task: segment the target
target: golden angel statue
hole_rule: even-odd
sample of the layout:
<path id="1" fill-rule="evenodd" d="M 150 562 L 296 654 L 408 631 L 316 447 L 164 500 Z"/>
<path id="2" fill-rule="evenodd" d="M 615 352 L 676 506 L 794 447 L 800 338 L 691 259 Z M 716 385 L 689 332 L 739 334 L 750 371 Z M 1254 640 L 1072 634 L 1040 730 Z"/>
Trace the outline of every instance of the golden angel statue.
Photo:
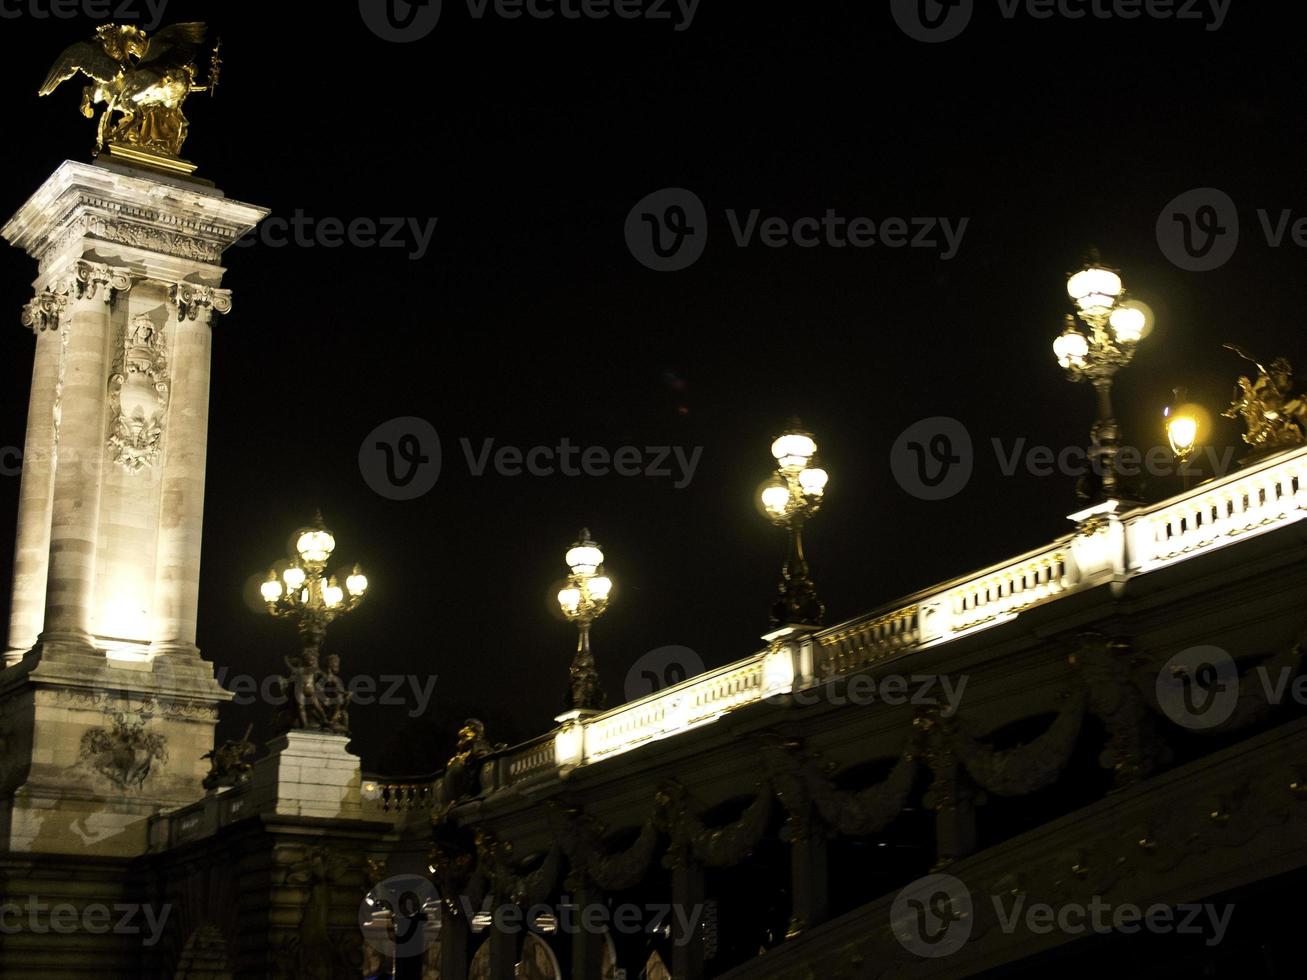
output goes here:
<path id="1" fill-rule="evenodd" d="M 38 94 L 46 96 L 80 72 L 92 81 L 82 90 L 81 113 L 93 119 L 96 105 L 105 105 L 98 124 L 96 150 L 97 154 L 108 144 L 129 147 L 166 157 L 179 158 L 189 125 L 181 106 L 191 93 L 216 91 L 221 65 L 218 45 L 212 53 L 206 85 L 197 84 L 196 59 L 206 41 L 206 25 L 197 21 L 167 27 L 151 35 L 133 25 L 100 25 L 93 41 L 75 43 L 64 51 L 52 67 Z"/>
<path id="2" fill-rule="evenodd" d="M 1285 358 L 1277 358 L 1267 368 L 1239 346 L 1227 344 L 1226 348 L 1258 367 L 1258 377 L 1254 380 L 1244 376 L 1238 379 L 1234 401 L 1223 417 L 1243 420 L 1247 429 L 1243 440 L 1259 452 L 1271 452 L 1302 445 L 1307 441 L 1307 399 L 1292 394 L 1292 367 Z"/>

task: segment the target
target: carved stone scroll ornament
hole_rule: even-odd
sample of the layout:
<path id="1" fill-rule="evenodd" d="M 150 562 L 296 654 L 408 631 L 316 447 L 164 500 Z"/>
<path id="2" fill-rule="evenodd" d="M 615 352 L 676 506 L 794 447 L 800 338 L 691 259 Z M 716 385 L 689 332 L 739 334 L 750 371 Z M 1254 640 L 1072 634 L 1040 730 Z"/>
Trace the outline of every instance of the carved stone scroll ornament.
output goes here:
<path id="1" fill-rule="evenodd" d="M 170 379 L 164 336 L 150 316 L 142 314 L 136 317 L 119 332 L 109 384 L 111 421 L 108 442 L 114 461 L 132 474 L 157 463 L 161 453 L 165 415 L 168 403 Z"/>
<path id="2" fill-rule="evenodd" d="M 78 764 L 90 769 L 123 789 L 141 789 L 153 772 L 156 764 L 165 764 L 168 759 L 165 736 L 146 731 L 146 719 L 129 721 L 124 714 L 116 712 L 112 714 L 111 728 L 95 728 L 84 732 L 81 740 Z"/>
<path id="3" fill-rule="evenodd" d="M 725 867 L 737 864 L 747 858 L 764 835 L 772 813 L 772 789 L 768 783 L 760 784 L 755 799 L 737 820 L 718 828 L 710 828 L 691 811 L 688 791 L 678 782 L 673 780 L 663 784 L 655 796 L 655 820 L 657 825 L 670 839 L 670 845 L 661 863 L 670 870 L 687 867 L 694 863 L 709 867 Z"/>
<path id="4" fill-rule="evenodd" d="M 72 274 L 72 285 L 78 300 L 100 300 L 107 304 L 111 302 L 116 294 L 128 290 L 131 286 L 131 277 L 126 271 L 104 264 L 80 260 L 74 263 Z"/>
<path id="5" fill-rule="evenodd" d="M 179 283 L 173 290 L 170 298 L 176 309 L 178 321 L 195 321 L 211 311 L 226 315 L 232 308 L 231 291 L 199 284 Z"/>
<path id="6" fill-rule="evenodd" d="M 498 839 L 491 831 L 478 830 L 475 835 L 479 869 L 489 881 L 491 893 L 499 900 L 525 907 L 545 901 L 557 882 L 561 868 L 561 848 L 557 840 L 547 853 L 539 867 L 527 874 L 517 873 L 512 843 Z"/>
<path id="7" fill-rule="evenodd" d="M 69 295 L 69 284 L 60 283 L 43 290 L 23 308 L 21 319 L 23 325 L 32 329 L 34 333 L 59 330 L 67 306 Z"/>
<path id="8" fill-rule="evenodd" d="M 1079 736 L 1086 712 L 1088 698 L 1083 688 L 1078 688 L 1065 696 L 1066 703 L 1048 729 L 1030 743 L 1005 750 L 996 750 L 973 737 L 955 718 L 940 719 L 956 752 L 971 779 L 986 790 L 1000 796 L 1024 795 L 1036 792 L 1054 784 L 1069 761 Z"/>
<path id="9" fill-rule="evenodd" d="M 551 821 L 555 835 L 568 859 L 570 870 L 567 886 L 574 891 L 579 890 L 587 880 L 610 892 L 621 891 L 635 886 L 642 880 L 652 862 L 659 836 L 653 819 L 646 820 L 634 841 L 622 851 L 608 851 L 603 844 L 608 831 L 602 822 L 578 807 L 569 807 L 551 801 Z"/>
<path id="10" fill-rule="evenodd" d="M 1116 788 L 1120 789 L 1152 774 L 1170 761 L 1172 753 L 1159 734 L 1157 721 L 1140 690 L 1142 685 L 1136 677 L 1141 667 L 1129 643 L 1096 634 L 1085 634 L 1076 653 L 1069 660 L 1080 672 L 1088 691 L 1090 711 L 1104 723 L 1109 735 L 1109 743 L 1100 756 L 1101 766 L 1114 772 Z"/>

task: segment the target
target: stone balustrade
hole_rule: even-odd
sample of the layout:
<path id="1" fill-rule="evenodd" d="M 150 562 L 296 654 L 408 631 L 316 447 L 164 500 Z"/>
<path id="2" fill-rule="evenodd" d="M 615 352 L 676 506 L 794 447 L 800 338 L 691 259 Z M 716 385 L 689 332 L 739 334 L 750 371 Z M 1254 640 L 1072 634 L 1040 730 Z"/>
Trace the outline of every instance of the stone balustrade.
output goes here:
<path id="1" fill-rule="evenodd" d="M 483 771 L 483 789 L 492 791 L 600 762 L 657 740 L 706 725 L 741 707 L 864 669 L 891 657 L 928 649 L 1010 621 L 1029 609 L 1112 580 L 1139 575 L 1307 518 L 1307 451 L 1306 447 L 1265 460 L 1163 502 L 1118 515 L 1110 510 L 1050 545 L 940 585 L 828 629 L 777 637 L 768 649 L 599 714 L 564 722 L 560 729 L 507 751 Z"/>

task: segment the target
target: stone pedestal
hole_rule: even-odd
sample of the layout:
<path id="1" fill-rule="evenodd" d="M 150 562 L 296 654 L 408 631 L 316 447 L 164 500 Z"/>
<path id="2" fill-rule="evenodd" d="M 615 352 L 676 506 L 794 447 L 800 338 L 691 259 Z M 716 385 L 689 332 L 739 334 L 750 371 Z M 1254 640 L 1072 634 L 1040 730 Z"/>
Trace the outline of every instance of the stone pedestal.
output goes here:
<path id="1" fill-rule="evenodd" d="M 279 815 L 358 820 L 362 818 L 361 771 L 359 758 L 347 750 L 348 736 L 294 729 L 267 744 L 271 753 L 256 763 L 251 777 L 250 804 L 252 809 Z"/>
<path id="2" fill-rule="evenodd" d="M 0 851 L 130 856 L 145 851 L 147 816 L 198 800 L 219 703 L 229 698 L 194 644 L 206 454 L 212 318 L 231 309 L 230 292 L 221 288 L 223 251 L 262 220 L 266 210 L 233 201 L 207 183 L 120 164 L 65 162 L 0 231 L 7 241 L 25 250 L 39 263 L 34 295 L 21 319 L 36 335 L 7 648 L 0 678 Z"/>

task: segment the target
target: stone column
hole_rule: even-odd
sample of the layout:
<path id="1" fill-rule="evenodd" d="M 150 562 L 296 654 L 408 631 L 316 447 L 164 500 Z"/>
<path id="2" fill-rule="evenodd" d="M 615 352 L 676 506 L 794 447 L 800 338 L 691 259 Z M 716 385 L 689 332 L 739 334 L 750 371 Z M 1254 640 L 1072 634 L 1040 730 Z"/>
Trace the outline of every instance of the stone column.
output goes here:
<path id="1" fill-rule="evenodd" d="M 108 350 L 111 337 L 110 306 L 115 290 L 126 290 L 131 283 L 124 271 L 80 260 L 75 262 L 70 282 L 62 366 L 56 412 L 56 440 L 46 604 L 42 644 L 66 645 L 88 651 L 92 648 L 91 623 L 102 476 L 105 457 Z"/>
<path id="2" fill-rule="evenodd" d="M 23 456 L 13 578 L 13 592 L 5 667 L 18 662 L 36 643 L 43 626 L 49 557 L 51 498 L 54 474 L 55 421 L 62 356 L 63 329 L 68 300 L 68 287 L 66 283 L 45 288 L 23 311 L 22 321 L 37 337 Z"/>
<path id="3" fill-rule="evenodd" d="M 681 863 L 673 871 L 672 901 L 674 910 L 672 940 L 672 973 L 675 980 L 704 980 L 704 952 L 702 910 L 705 899 L 704 871 L 696 864 L 686 861 Z M 682 924 L 686 921 L 693 923 L 689 934 L 683 934 Z"/>
<path id="4" fill-rule="evenodd" d="M 154 596 L 152 645 L 158 653 L 199 654 L 195 646 L 206 464 L 212 336 L 210 322 L 213 314 L 231 311 L 230 291 L 181 282 L 173 289 L 170 299 L 173 316 L 168 329 L 170 382 L 169 407 L 165 428 Z"/>

